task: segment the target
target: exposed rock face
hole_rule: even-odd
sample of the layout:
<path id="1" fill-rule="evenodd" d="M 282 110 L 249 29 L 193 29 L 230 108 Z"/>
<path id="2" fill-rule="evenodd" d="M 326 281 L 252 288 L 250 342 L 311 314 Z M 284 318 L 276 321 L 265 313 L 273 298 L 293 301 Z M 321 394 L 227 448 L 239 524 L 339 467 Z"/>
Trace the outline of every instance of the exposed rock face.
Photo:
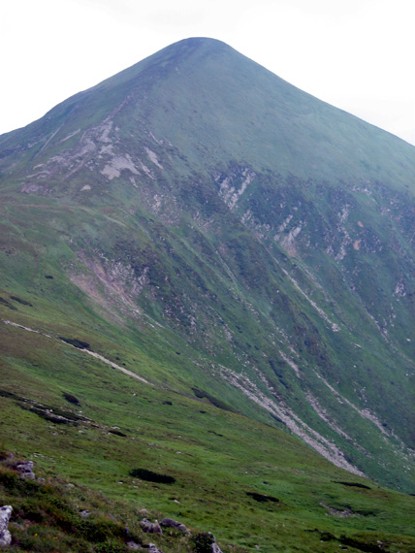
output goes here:
<path id="1" fill-rule="evenodd" d="M 33 471 L 34 465 L 33 461 L 24 461 L 15 465 L 16 471 L 20 474 L 21 478 L 33 480 L 36 478 L 34 473 Z"/>
<path id="2" fill-rule="evenodd" d="M 0 507 L 0 547 L 10 546 L 11 542 L 11 535 L 9 529 L 8 531 L 8 526 L 13 509 L 10 505 Z"/>
<path id="3" fill-rule="evenodd" d="M 179 522 L 169 518 L 165 518 L 160 522 L 160 526 L 168 528 L 172 528 L 176 529 L 185 534 L 191 533 L 189 531 L 185 525 Z"/>
<path id="4" fill-rule="evenodd" d="M 140 525 L 143 531 L 147 533 L 160 534 L 164 533 L 163 532 L 161 527 L 157 520 L 153 523 L 146 519 L 143 519 L 140 523 Z"/>
<path id="5" fill-rule="evenodd" d="M 141 548 L 141 546 L 135 542 L 134 541 L 130 541 L 126 543 L 128 544 L 127 545 L 128 549 L 133 550 L 140 550 Z"/>
<path id="6" fill-rule="evenodd" d="M 149 553 L 164 553 L 154 544 L 150 543 L 148 546 L 148 549 Z"/>

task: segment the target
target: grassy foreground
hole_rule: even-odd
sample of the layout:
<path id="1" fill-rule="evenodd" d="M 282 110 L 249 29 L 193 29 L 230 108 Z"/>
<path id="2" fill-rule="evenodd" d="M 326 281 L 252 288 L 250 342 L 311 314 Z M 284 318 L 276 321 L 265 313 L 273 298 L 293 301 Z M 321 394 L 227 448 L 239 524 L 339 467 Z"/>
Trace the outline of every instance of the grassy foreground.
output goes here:
<path id="1" fill-rule="evenodd" d="M 0 326 L 1 362 L 1 449 L 4 453 L 1 469 L 1 502 L 15 507 L 10 527 L 14 540 L 11 550 L 57 552 L 76 551 L 109 552 L 127 551 L 127 542 L 133 535 L 135 543 L 155 542 L 164 552 L 197 551 L 195 536 L 201 532 L 212 531 L 223 551 L 270 551 L 336 552 L 341 547 L 353 551 L 408 553 L 415 550 L 415 534 L 411 526 L 415 513 L 415 501 L 413 497 L 379 487 L 375 484 L 334 467 L 296 439 L 268 425 L 215 406 L 206 398 L 191 397 L 178 390 L 140 382 L 50 334 L 46 337 L 2 322 Z M 193 532 L 190 538 L 167 530 L 162 536 L 145 535 L 138 524 L 144 516 L 151 520 L 170 517 L 185 524 Z M 14 454 L 14 458 L 35 460 L 35 472 L 43 481 L 22 481 L 12 470 L 5 452 Z M 98 343 L 101 351 L 121 363 L 133 355 L 133 346 L 125 340 L 126 350 L 116 353 L 114 342 L 103 332 Z M 14 319 L 27 328 L 33 323 L 20 304 L 19 312 L 2 305 L 2 320 Z M 137 346 L 135 353 L 137 373 L 151 381 L 151 370 Z M 141 469 L 169 477 L 155 481 L 143 479 Z M 54 334 L 72 330 L 61 321 Z M 92 513 L 86 520 L 79 515 L 84 509 Z M 52 331 L 43 323 L 44 333 Z"/>

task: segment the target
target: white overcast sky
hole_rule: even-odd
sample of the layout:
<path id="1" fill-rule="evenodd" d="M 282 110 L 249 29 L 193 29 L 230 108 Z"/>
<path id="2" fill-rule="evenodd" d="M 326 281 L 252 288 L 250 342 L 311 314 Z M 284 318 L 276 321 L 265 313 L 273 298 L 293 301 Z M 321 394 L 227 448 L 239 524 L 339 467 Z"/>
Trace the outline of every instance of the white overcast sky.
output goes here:
<path id="1" fill-rule="evenodd" d="M 193 36 L 205 36 L 220 39 L 289 82 L 321 99 L 358 116 L 410 142 L 415 145 L 415 0 L 0 0 L 0 134 L 28 124 L 71 95 L 93 85 L 172 43 Z"/>

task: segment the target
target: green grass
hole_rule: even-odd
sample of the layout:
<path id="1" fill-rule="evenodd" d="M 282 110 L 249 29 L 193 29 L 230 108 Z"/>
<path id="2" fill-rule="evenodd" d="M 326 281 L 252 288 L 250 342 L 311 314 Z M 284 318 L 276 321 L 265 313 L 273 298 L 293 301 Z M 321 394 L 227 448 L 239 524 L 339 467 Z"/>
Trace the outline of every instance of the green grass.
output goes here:
<path id="1" fill-rule="evenodd" d="M 87 342 L 93 350 L 130 369 L 152 382 L 165 384 L 168 388 L 193 396 L 195 387 L 207 398 L 265 422 L 272 422 L 267 414 L 216 376 L 221 364 L 239 373 L 242 365 L 258 387 L 267 393 L 254 368 L 259 368 L 285 401 L 306 421 L 341 447 L 361 469 L 385 484 L 410 490 L 413 483 L 412 469 L 402 457 L 400 444 L 394 439 L 388 440 L 369 422 L 329 395 L 315 376 L 315 370 L 330 382 L 335 378 L 342 393 L 362 409 L 362 398 L 358 391 L 364 389 L 369 404 L 401 439 L 410 444 L 410 419 L 411 391 L 406 385 L 407 361 L 395 353 L 379 334 L 363 300 L 381 305 L 374 286 L 365 278 L 369 292 L 359 289 L 360 297 L 341 287 L 344 277 L 328 256 L 309 256 L 308 263 L 288 259 L 268 236 L 260 243 L 236 220 L 216 223 L 215 233 L 190 232 L 191 218 L 174 226 L 159 223 L 142 210 L 137 217 L 126 216 L 123 207 L 111 207 L 111 218 L 105 207 L 79 209 L 73 202 L 34 198 L 16 204 L 8 197 L 3 209 L 5 232 L 2 237 L 4 245 L 2 256 L 3 278 L 2 303 L 4 317 L 48 333 L 55 338 L 62 336 Z M 354 448 L 323 422 L 305 401 L 306 390 L 311 389 L 355 442 L 364 438 L 364 451 Z M 307 295 L 324 308 L 329 317 L 343 326 L 341 333 L 332 333 L 304 296 L 280 270 L 288 271 Z M 295 185 L 290 191 L 275 189 L 272 202 L 300 202 L 300 190 Z M 106 276 L 108 282 L 115 278 L 116 286 L 111 288 L 97 279 L 95 273 L 112 270 L 121 264 L 127 277 Z M 303 381 L 298 380 L 291 368 L 279 357 L 278 349 L 291 356 L 293 348 L 297 353 L 296 362 L 301 369 Z M 80 275 L 94 286 L 88 298 L 68 278 Z M 146 275 L 143 290 L 137 299 L 129 295 L 129 288 L 140 275 Z M 310 277 L 317 261 L 325 270 L 313 278 L 321 282 L 319 289 Z M 407 329 L 408 312 L 402 312 L 401 323 Z M 364 267 L 368 266 L 360 257 L 353 267 Z M 268 218 L 265 203 L 257 207 Z M 378 274 L 384 274 L 385 265 L 377 265 Z M 140 315 L 132 315 L 135 304 L 139 306 Z M 357 349 L 356 344 L 370 344 L 370 348 Z M 119 286 L 129 303 L 119 297 Z M 397 261 L 388 259 L 389 269 Z M 47 339 L 42 347 L 53 347 Z M 88 269 L 86 259 L 95 264 Z"/>
<path id="2" fill-rule="evenodd" d="M 68 344 L 3 326 L 2 331 L 2 386 L 22 397 L 57 411 L 81 413 L 91 422 L 72 424 L 54 424 L 23 408 L 21 401 L 8 397 L 0 397 L 2 416 L 2 448 L 20 457 L 34 459 L 38 476 L 54 480 L 58 478 L 82 488 L 86 486 L 92 496 L 104 494 L 107 503 L 98 511 L 106 521 L 122 497 L 123 516 L 131 518 L 133 512 L 145 508 L 156 518 L 168 516 L 177 519 L 197 531 L 212 531 L 225 551 L 242 551 L 260 545 L 262 551 L 274 551 L 278 546 L 287 551 L 337 551 L 342 539 L 353 539 L 374 545 L 379 538 L 389 544 L 386 551 L 411 551 L 415 543 L 410 528 L 415 506 L 413 498 L 388 490 L 341 471 L 325 461 L 299 441 L 278 430 L 238 414 L 216 408 L 207 402 L 139 383 L 96 361 Z M 12 532 L 31 509 L 47 515 L 24 532 L 17 530 L 21 550 L 30 549 L 35 533 L 40 540 L 54 544 L 60 541 L 62 551 L 76 550 L 76 538 L 66 536 L 62 543 L 62 525 L 54 519 L 42 502 L 53 503 L 54 492 L 49 487 L 44 493 L 44 501 L 37 498 L 43 485 L 20 482 L 14 478 L 18 514 Z M 139 467 L 176 478 L 172 484 L 153 483 L 130 475 L 130 471 Z M 338 510 L 349 509 L 354 513 L 349 519 L 330 516 L 322 504 Z M 254 501 L 247 491 L 278 498 L 279 503 Z M 159 546 L 166 551 L 176 551 L 173 539 L 165 537 Z M 75 406 L 64 399 L 63 392 L 74 394 L 81 406 Z M 344 481 L 366 484 L 370 489 L 342 485 Z M 335 536 L 331 541 L 319 542 L 324 534 Z M 13 496 L 5 495 L 4 501 L 14 502 Z M 39 340 L 48 341 L 48 347 L 41 347 Z M 114 427 L 124 435 L 110 433 Z"/>
<path id="3" fill-rule="evenodd" d="M 340 546 L 359 551 L 409 552 L 413 546 L 413 497 L 378 487 L 414 492 L 415 470 L 408 448 L 413 446 L 413 303 L 415 264 L 413 253 L 414 148 L 300 92 L 218 42 L 195 40 L 179 43 L 56 107 L 45 119 L 0 138 L 0 396 L 2 449 L 35 460 L 41 475 L 72 483 L 106 503 L 99 517 L 119 508 L 129 518 L 140 506 L 156 516 L 172 516 L 201 532 L 213 531 L 226 551 L 338 551 Z M 287 432 L 287 428 L 223 377 L 226 372 L 248 379 L 255 393 L 291 410 L 309 427 L 337 445 L 348 461 L 371 477 L 368 489 L 339 483 L 364 481 L 334 467 Z M 62 538 L 62 550 L 102 551 L 79 534 L 73 540 L 46 515 L 43 525 L 26 525 L 24 515 L 15 527 L 30 550 L 36 533 L 54 549 Z M 150 382 L 141 383 L 72 346 L 85 342 L 97 353 Z M 149 482 L 130 475 L 137 468 L 174 477 L 172 484 Z M 103 168 L 116 160 L 131 160 L 137 173 L 126 169 L 109 181 Z M 253 179 L 236 204 L 225 204 L 240 188 L 248 173 Z M 162 546 L 166 552 L 195 547 L 194 541 L 174 545 L 167 540 Z M 121 537 L 108 535 L 108 551 L 123 547 Z M 14 494 L 21 501 L 31 486 Z M 21 192 L 28 185 L 41 186 L 30 193 Z M 320 406 L 320 412 L 310 404 L 310 393 Z M 38 332 L 5 324 L 5 319 Z M 59 491 L 48 487 L 52 500 Z M 367 418 L 376 413 L 379 425 Z M 277 501 L 255 501 L 270 496 Z"/>

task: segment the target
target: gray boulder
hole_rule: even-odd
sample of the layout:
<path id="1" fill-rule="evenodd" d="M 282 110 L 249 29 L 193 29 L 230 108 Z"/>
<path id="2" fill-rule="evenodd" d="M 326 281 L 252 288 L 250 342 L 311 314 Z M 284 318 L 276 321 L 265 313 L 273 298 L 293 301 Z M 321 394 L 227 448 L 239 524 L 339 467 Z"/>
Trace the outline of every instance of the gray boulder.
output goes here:
<path id="1" fill-rule="evenodd" d="M 165 528 L 173 528 L 185 534 L 189 534 L 190 533 L 186 526 L 183 524 L 179 522 L 169 518 L 163 518 L 165 519 L 161 520 L 160 525 Z"/>
<path id="2" fill-rule="evenodd" d="M 0 507 L 0 547 L 5 547 L 11 545 L 11 535 L 8 526 L 11 516 L 13 509 L 10 505 Z"/>
<path id="3" fill-rule="evenodd" d="M 148 549 L 149 553 L 164 553 L 154 544 L 150 543 L 149 545 L 148 543 Z"/>
<path id="4" fill-rule="evenodd" d="M 220 548 L 216 542 L 212 544 L 212 553 L 222 553 L 222 552 Z"/>
<path id="5" fill-rule="evenodd" d="M 15 468 L 22 478 L 26 479 L 35 480 L 35 475 L 33 471 L 34 465 L 33 461 L 23 461 L 17 464 L 16 463 Z"/>
<path id="6" fill-rule="evenodd" d="M 140 525 L 143 531 L 147 533 L 160 534 L 160 536 L 163 532 L 161 527 L 157 520 L 153 523 L 146 519 L 143 519 L 140 523 Z"/>
<path id="7" fill-rule="evenodd" d="M 141 546 L 135 542 L 131 540 L 129 541 L 128 541 L 126 545 L 127 545 L 128 549 L 134 551 L 142 550 Z"/>

